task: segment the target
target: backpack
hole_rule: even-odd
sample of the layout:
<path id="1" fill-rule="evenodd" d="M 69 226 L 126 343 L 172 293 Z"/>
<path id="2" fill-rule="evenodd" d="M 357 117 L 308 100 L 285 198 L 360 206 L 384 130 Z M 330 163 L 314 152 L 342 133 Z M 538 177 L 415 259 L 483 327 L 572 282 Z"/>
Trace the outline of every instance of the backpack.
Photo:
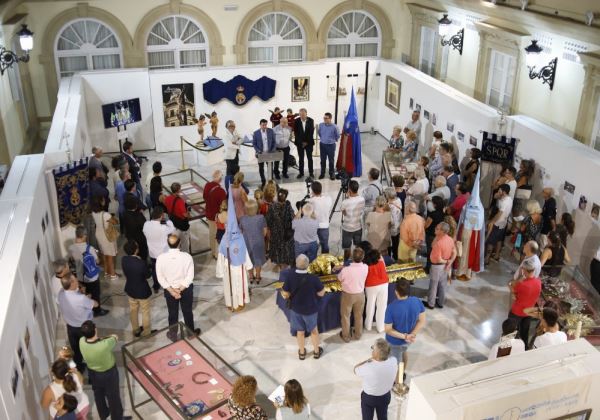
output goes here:
<path id="1" fill-rule="evenodd" d="M 88 279 L 92 279 L 98 275 L 100 271 L 100 269 L 96 263 L 95 257 L 90 252 L 90 246 L 88 243 L 86 249 L 82 256 L 82 263 L 83 267 L 84 277 Z"/>

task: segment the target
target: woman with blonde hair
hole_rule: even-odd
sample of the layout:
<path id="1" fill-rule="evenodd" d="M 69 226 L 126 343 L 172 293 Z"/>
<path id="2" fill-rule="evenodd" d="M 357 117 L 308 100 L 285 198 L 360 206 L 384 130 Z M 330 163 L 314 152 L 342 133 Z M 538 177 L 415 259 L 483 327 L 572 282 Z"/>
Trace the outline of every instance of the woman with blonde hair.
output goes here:
<path id="1" fill-rule="evenodd" d="M 393 127 L 393 131 L 391 136 L 389 140 L 389 148 L 392 149 L 402 149 L 404 145 L 404 139 L 401 133 L 402 133 L 402 127 L 399 125 L 397 125 Z"/>
<path id="2" fill-rule="evenodd" d="M 231 192 L 233 196 L 233 200 L 236 216 L 239 222 L 241 217 L 245 215 L 245 204 L 248 200 L 248 197 L 243 187 L 244 176 L 243 172 L 237 172 L 234 177 L 233 182 L 231 186 Z"/>
<path id="3" fill-rule="evenodd" d="M 417 136 L 416 132 L 412 131 L 408 131 L 404 145 L 402 148 L 403 154 L 406 161 L 412 161 L 416 158 L 417 140 Z"/>
<path id="4" fill-rule="evenodd" d="M 276 415 L 276 420 L 292 420 L 309 419 L 311 415 L 311 410 L 307 399 L 304 395 L 301 384 L 295 379 L 291 379 L 286 382 L 284 386 L 284 393 L 285 395 L 283 405 L 280 406 L 276 405 L 277 410 Z"/>
<path id="5" fill-rule="evenodd" d="M 228 401 L 228 407 L 232 417 L 237 420 L 267 420 L 268 417 L 264 409 L 256 403 L 257 383 L 256 379 L 253 376 L 245 375 L 239 377 L 234 383 L 231 395 Z"/>
<path id="6" fill-rule="evenodd" d="M 529 200 L 526 205 L 527 212 L 528 214 L 521 224 L 520 229 L 521 237 L 519 243 L 514 245 L 518 251 L 520 257 L 522 253 L 524 244 L 532 240 L 537 242 L 541 231 L 543 222 L 542 213 L 542 209 L 536 200 Z"/>
<path id="7" fill-rule="evenodd" d="M 265 242 L 265 237 L 267 233 L 267 226 L 265 218 L 262 214 L 258 214 L 258 203 L 252 199 L 245 202 L 245 215 L 241 217 L 239 226 L 244 238 L 249 256 L 252 263 L 253 267 L 250 271 L 250 284 L 254 283 L 259 284 L 261 280 L 261 267 L 266 263 Z"/>
<path id="8" fill-rule="evenodd" d="M 367 215 L 365 223 L 368 229 L 366 240 L 371 243 L 373 249 L 378 250 L 383 255 L 387 255 L 391 240 L 392 215 L 388 206 L 387 199 L 383 196 L 378 196 L 375 201 L 375 209 Z"/>

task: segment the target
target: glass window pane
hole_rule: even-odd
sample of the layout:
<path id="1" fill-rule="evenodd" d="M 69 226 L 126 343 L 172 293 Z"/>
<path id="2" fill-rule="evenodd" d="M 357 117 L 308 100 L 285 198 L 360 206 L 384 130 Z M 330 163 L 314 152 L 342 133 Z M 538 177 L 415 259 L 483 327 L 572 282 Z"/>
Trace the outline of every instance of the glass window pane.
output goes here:
<path id="1" fill-rule="evenodd" d="M 343 44 L 341 45 L 328 45 L 327 48 L 327 57 L 330 58 L 335 58 L 350 57 L 350 45 L 348 44 Z"/>
<path id="2" fill-rule="evenodd" d="M 206 65 L 206 50 L 190 50 L 186 51 L 180 51 L 180 67 L 191 67 L 196 66 L 198 67 Z"/>
<path id="3" fill-rule="evenodd" d="M 156 52 L 148 52 L 148 66 L 151 68 L 174 68 L 174 55 L 173 51 L 158 51 Z"/>
<path id="4" fill-rule="evenodd" d="M 355 57 L 373 57 L 377 56 L 378 44 L 374 43 L 375 44 L 356 44 L 355 47 Z"/>
<path id="5" fill-rule="evenodd" d="M 175 30 L 175 18 L 173 17 L 167 17 L 161 21 L 163 27 L 163 31 L 167 30 L 166 31 L 166 35 L 168 36 L 168 39 L 175 38 L 179 37 L 178 36 Z"/>
<path id="6" fill-rule="evenodd" d="M 120 68 L 120 58 L 119 54 L 109 54 L 105 55 L 92 56 L 93 66 L 94 70 L 111 69 Z"/>
<path id="7" fill-rule="evenodd" d="M 60 72 L 68 72 L 75 73 L 73 72 L 83 71 L 87 70 L 87 58 L 84 56 L 78 56 L 74 57 L 59 57 L 59 64 Z"/>
<path id="8" fill-rule="evenodd" d="M 283 62 L 293 62 L 302 61 L 302 46 L 285 46 L 278 48 L 278 62 L 282 63 Z"/>
<path id="9" fill-rule="evenodd" d="M 273 63 L 273 48 L 269 47 L 250 47 L 248 50 L 248 62 L 252 64 L 265 63 Z"/>
<path id="10" fill-rule="evenodd" d="M 157 40 L 163 39 L 167 41 L 171 39 L 170 35 L 168 33 L 164 28 L 159 22 L 154 26 L 150 32 L 150 35 L 148 40 L 150 45 L 158 45 L 158 42 L 163 42 L 164 44 L 164 41 L 159 41 Z M 151 41 L 154 43 L 150 43 Z"/>
<path id="11" fill-rule="evenodd" d="M 118 48 L 118 44 L 115 35 L 111 35 L 99 44 L 96 45 L 97 48 Z"/>

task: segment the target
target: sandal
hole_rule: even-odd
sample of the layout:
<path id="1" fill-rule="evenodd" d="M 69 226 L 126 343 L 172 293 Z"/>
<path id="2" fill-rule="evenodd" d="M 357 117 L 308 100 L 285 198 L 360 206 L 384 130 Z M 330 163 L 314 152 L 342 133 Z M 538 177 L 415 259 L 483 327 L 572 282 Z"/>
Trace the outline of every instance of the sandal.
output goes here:
<path id="1" fill-rule="evenodd" d="M 306 348 L 302 354 L 299 349 L 298 352 L 299 360 L 305 360 L 307 352 L 306 350 Z"/>
<path id="2" fill-rule="evenodd" d="M 319 346 L 317 352 L 313 352 L 313 355 L 314 359 L 319 359 L 323 353 L 323 348 Z"/>
<path id="3" fill-rule="evenodd" d="M 257 277 L 255 280 L 255 284 L 258 285 L 259 285 L 262 279 L 262 277 Z"/>

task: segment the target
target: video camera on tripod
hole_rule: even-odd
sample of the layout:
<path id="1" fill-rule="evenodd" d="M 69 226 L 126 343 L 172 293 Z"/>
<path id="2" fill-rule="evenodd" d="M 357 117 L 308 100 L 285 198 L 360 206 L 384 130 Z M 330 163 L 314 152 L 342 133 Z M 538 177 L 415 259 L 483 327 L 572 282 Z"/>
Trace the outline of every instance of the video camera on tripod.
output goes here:
<path id="1" fill-rule="evenodd" d="M 307 202 L 311 195 L 311 188 L 313 181 L 314 180 L 310 177 L 309 177 L 305 179 L 305 182 L 307 190 L 306 194 L 300 201 L 296 202 L 296 206 L 297 210 L 300 210 Z"/>

